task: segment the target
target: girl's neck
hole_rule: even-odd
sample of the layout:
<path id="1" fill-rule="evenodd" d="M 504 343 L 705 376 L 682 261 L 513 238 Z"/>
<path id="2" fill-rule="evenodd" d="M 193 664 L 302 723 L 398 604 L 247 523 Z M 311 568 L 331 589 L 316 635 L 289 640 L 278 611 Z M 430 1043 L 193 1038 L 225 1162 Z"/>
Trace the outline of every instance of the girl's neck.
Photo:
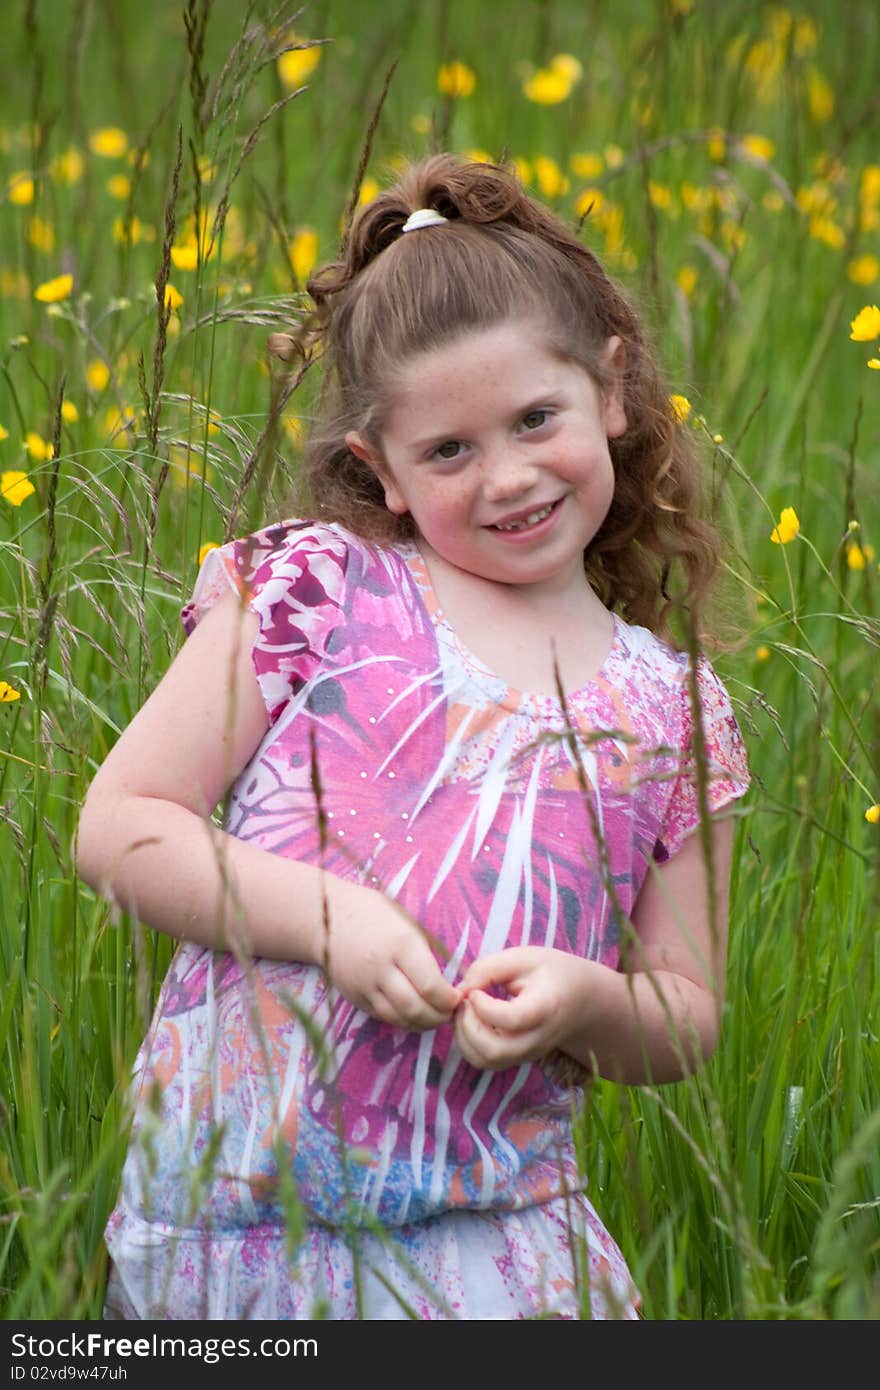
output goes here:
<path id="1" fill-rule="evenodd" d="M 584 574 L 559 590 L 503 584 L 470 573 L 448 563 L 421 540 L 417 542 L 442 614 L 461 644 L 510 687 L 539 694 L 558 695 L 558 679 L 567 693 L 580 689 L 596 674 L 609 652 L 614 637 L 614 619 L 592 590 Z"/>

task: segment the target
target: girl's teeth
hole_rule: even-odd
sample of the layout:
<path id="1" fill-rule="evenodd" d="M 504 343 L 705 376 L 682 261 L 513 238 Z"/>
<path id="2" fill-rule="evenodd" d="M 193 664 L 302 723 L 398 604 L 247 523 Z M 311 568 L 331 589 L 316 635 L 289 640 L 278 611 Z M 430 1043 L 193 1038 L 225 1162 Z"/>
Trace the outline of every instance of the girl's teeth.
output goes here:
<path id="1" fill-rule="evenodd" d="M 517 531 L 536 524 L 550 514 L 553 504 L 550 504 L 540 510 L 530 514 L 521 521 L 505 524 L 498 524 L 496 528 L 505 531 Z"/>

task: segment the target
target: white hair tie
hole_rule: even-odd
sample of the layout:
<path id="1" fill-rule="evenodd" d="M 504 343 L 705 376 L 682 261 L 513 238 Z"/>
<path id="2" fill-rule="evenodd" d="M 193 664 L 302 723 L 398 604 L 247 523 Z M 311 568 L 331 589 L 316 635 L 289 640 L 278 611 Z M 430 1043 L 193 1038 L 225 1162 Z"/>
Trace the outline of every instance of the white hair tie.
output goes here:
<path id="1" fill-rule="evenodd" d="M 448 222 L 447 218 L 432 208 L 421 208 L 412 213 L 402 227 L 404 233 Z"/>

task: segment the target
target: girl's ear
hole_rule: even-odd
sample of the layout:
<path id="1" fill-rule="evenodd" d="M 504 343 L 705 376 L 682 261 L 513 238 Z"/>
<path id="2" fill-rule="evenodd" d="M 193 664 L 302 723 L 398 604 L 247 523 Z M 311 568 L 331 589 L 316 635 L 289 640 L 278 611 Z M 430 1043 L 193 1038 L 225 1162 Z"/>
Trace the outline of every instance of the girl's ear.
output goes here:
<path id="1" fill-rule="evenodd" d="M 357 431 L 349 431 L 345 437 L 346 446 L 355 456 L 368 465 L 378 478 L 384 490 L 386 505 L 389 511 L 396 515 L 404 515 L 409 509 L 391 473 L 380 454 L 368 444 L 366 440 Z"/>
<path id="2" fill-rule="evenodd" d="M 618 438 L 626 432 L 627 424 L 624 402 L 624 378 L 626 351 L 622 340 L 617 336 L 612 336 L 607 340 L 602 351 L 601 358 L 606 384 L 603 389 L 604 423 L 607 438 Z"/>

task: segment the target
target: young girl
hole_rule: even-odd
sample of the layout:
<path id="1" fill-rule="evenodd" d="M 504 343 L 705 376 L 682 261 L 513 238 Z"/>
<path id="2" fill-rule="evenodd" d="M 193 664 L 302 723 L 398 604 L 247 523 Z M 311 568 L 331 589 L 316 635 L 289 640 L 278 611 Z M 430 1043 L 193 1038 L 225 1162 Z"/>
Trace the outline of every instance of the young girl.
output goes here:
<path id="1" fill-rule="evenodd" d="M 593 255 L 503 169 L 437 156 L 415 166 L 359 214 L 343 258 L 311 281 L 328 385 L 307 454 L 314 520 L 288 520 L 210 553 L 183 616 L 189 640 L 92 782 L 78 831 L 81 875 L 147 923 L 182 939 L 137 1063 L 136 1118 L 119 1201 L 110 1219 L 108 1317 L 199 1319 L 636 1317 L 639 1300 L 622 1257 L 587 1198 L 574 1133 L 584 1082 L 593 1072 L 628 1084 L 686 1076 L 715 1048 L 722 1000 L 732 819 L 718 813 L 747 790 L 744 749 L 727 695 L 709 666 L 661 641 L 675 584 L 691 625 L 714 568 L 716 536 L 697 516 L 697 469 L 632 311 Z M 231 786 L 222 831 L 211 814 Z"/>

